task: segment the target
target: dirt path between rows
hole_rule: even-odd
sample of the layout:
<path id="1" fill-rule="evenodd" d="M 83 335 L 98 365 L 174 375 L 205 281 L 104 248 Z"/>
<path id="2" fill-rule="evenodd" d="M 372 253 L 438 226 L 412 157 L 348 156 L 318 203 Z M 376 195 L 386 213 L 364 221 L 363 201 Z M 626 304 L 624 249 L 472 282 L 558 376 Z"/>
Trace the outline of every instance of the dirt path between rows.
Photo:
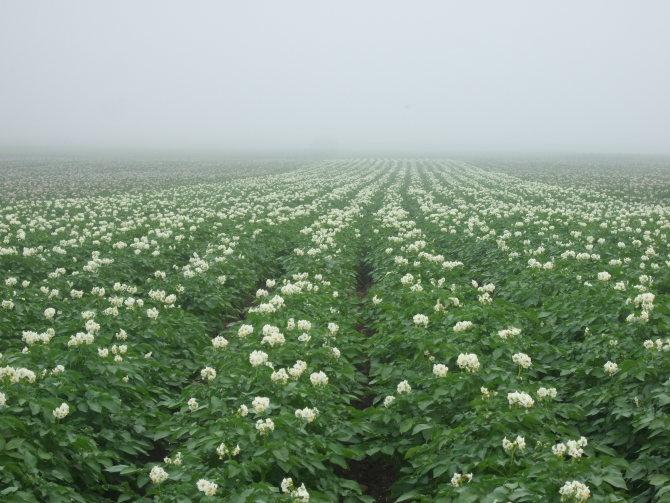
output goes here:
<path id="1" fill-rule="evenodd" d="M 369 456 L 357 461 L 349 461 L 349 468 L 343 476 L 358 482 L 365 494 L 371 497 L 378 503 L 389 503 L 393 500 L 390 495 L 390 489 L 397 477 L 397 469 L 387 456 Z M 357 276 L 358 280 L 357 291 L 359 306 L 360 320 L 355 329 L 364 337 L 370 337 L 374 332 L 362 315 L 365 303 L 371 301 L 368 297 L 368 292 L 373 282 L 370 267 L 365 258 L 367 253 L 363 253 L 358 267 Z M 357 401 L 353 402 L 353 406 L 362 411 L 373 406 L 374 395 L 369 383 L 371 363 L 368 356 L 357 366 L 364 379 L 363 385 L 365 390 Z"/>

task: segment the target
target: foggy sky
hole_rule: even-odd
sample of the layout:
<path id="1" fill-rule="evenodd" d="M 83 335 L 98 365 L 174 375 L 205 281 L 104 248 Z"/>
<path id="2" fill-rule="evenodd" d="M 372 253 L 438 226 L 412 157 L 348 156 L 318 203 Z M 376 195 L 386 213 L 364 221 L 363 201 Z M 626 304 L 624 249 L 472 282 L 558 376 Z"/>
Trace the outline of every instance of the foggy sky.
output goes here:
<path id="1" fill-rule="evenodd" d="M 418 153 L 457 150 L 502 150 L 668 153 L 670 149 L 670 1 L 436 1 L 344 0 L 98 1 L 0 0 L 0 146 L 176 148 L 235 150 L 404 150 Z"/>

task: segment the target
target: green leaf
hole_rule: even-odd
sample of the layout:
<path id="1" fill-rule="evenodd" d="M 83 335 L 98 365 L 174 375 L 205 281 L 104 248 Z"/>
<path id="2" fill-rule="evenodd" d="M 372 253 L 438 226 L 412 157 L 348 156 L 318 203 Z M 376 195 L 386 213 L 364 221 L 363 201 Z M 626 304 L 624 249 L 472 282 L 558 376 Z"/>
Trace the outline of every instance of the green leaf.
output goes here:
<path id="1" fill-rule="evenodd" d="M 399 429 L 400 433 L 404 433 L 410 430 L 414 422 L 412 418 L 408 418 L 403 421 L 400 425 Z"/>
<path id="2" fill-rule="evenodd" d="M 347 469 L 349 467 L 348 466 L 345 459 L 340 456 L 335 455 L 331 455 L 329 459 L 330 461 L 331 462 L 343 468 L 343 469 Z"/>
<path id="3" fill-rule="evenodd" d="M 652 485 L 657 486 L 661 486 L 663 485 L 670 480 L 670 476 L 665 475 L 661 474 L 654 474 L 649 477 L 649 483 Z"/>
<path id="4" fill-rule="evenodd" d="M 273 454 L 278 460 L 282 461 L 287 462 L 289 458 L 289 453 L 286 447 L 282 447 L 282 448 L 274 450 L 273 449 Z"/>
<path id="5" fill-rule="evenodd" d="M 606 474 L 608 475 L 603 476 L 603 480 L 611 485 L 616 488 L 623 489 L 627 489 L 626 483 L 622 476 L 618 473 L 612 473 L 614 472 Z"/>
<path id="6" fill-rule="evenodd" d="M 122 465 L 116 465 L 106 468 L 105 467 L 105 471 L 112 473 L 119 473 L 128 468 L 128 465 Z"/>
<path id="7" fill-rule="evenodd" d="M 102 408 L 98 403 L 89 401 L 88 404 L 89 407 L 93 412 L 100 413 L 102 412 Z"/>
<path id="8" fill-rule="evenodd" d="M 416 498 L 422 495 L 419 492 L 415 490 L 411 490 L 411 491 L 405 493 L 395 500 L 395 503 L 399 503 L 405 501 L 411 500 L 412 498 Z"/>
<path id="9" fill-rule="evenodd" d="M 431 429 L 432 427 L 433 426 L 428 424 L 422 423 L 424 424 L 419 424 L 414 427 L 412 431 L 412 433 L 413 435 L 425 430 Z"/>
<path id="10" fill-rule="evenodd" d="M 172 433 L 169 431 L 162 431 L 154 434 L 153 437 L 154 440 L 158 440 L 166 437 L 170 435 Z"/>

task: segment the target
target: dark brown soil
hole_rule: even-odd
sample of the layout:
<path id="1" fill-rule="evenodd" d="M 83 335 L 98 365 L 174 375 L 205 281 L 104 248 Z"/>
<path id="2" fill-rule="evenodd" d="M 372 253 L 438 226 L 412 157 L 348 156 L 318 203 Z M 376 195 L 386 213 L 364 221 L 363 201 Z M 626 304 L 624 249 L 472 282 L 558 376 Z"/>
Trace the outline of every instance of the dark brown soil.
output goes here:
<path id="1" fill-rule="evenodd" d="M 347 478 L 352 479 L 359 483 L 365 494 L 373 498 L 377 503 L 390 503 L 394 500 L 390 495 L 390 489 L 397 478 L 397 466 L 389 456 L 373 456 L 357 461 L 353 461 L 349 463 L 349 470 L 343 476 Z"/>
<path id="2" fill-rule="evenodd" d="M 350 461 L 348 470 L 342 473 L 342 477 L 357 481 L 365 494 L 373 498 L 378 503 L 391 503 L 390 489 L 397 477 L 397 465 L 390 456 L 376 455 L 357 461 Z M 357 272 L 358 281 L 357 292 L 360 302 L 368 302 L 367 296 L 372 283 L 372 277 L 369 265 L 362 259 Z M 369 391 L 369 380 L 371 363 L 369 357 L 364 358 L 356 367 L 365 380 L 364 384 L 365 390 Z M 364 392 L 360 398 L 351 404 L 358 409 L 362 410 L 373 406 L 374 395 L 370 392 Z M 362 320 L 355 328 L 361 335 L 367 338 L 373 334 L 373 330 Z"/>

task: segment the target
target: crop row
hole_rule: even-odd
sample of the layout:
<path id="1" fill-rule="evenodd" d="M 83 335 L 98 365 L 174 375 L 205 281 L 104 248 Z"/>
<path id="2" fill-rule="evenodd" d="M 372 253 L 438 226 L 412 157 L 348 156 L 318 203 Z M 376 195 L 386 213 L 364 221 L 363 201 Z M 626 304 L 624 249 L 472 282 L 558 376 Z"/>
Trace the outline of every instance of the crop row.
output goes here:
<path id="1" fill-rule="evenodd" d="M 0 325 L 3 341 L 3 408 L 1 417 L 4 494 L 23 500 L 111 498 L 136 499 L 138 485 L 119 481 L 118 467 L 149 462 L 162 450 L 156 443 L 156 433 L 169 415 L 176 394 L 199 372 L 197 357 L 212 350 L 211 336 L 236 318 L 253 296 L 259 282 L 283 270 L 283 260 L 303 238 L 300 229 L 335 212 L 376 175 L 355 179 L 337 170 L 315 179 L 310 173 L 281 175 L 223 187 L 188 188 L 150 196 L 53 201 L 38 209 L 30 202 L 7 208 L 3 265 L 10 274 L 4 279 Z"/>
<path id="2" fill-rule="evenodd" d="M 539 497 L 579 500 L 588 486 L 595 501 L 642 501 L 667 494 L 662 466 L 667 466 L 667 365 L 662 353 L 668 347 L 666 310 L 652 290 L 653 276 L 665 268 L 667 211 L 643 205 L 627 207 L 611 198 L 594 196 L 591 202 L 568 196 L 563 188 L 523 183 L 503 175 L 492 175 L 462 164 L 438 166 L 428 165 L 412 171 L 406 186 L 397 186 L 378 215 L 372 266 L 375 284 L 371 290 L 368 317 L 375 324 L 370 349 L 377 407 L 365 427 L 373 441 L 369 454 L 383 453 L 400 474 L 393 493 L 402 500 L 451 501 L 534 501 Z"/>
<path id="3" fill-rule="evenodd" d="M 225 501 L 361 502 L 382 501 L 667 501 L 670 496 L 668 353 L 669 209 L 647 198 L 623 199 L 618 192 L 579 189 L 567 184 L 548 184 L 455 161 L 358 161 L 317 162 L 286 173 L 163 186 L 156 190 L 42 200 L 15 200 L 0 209 L 0 351 L 0 496 L 9 501 L 192 501 L 201 498 Z"/>

